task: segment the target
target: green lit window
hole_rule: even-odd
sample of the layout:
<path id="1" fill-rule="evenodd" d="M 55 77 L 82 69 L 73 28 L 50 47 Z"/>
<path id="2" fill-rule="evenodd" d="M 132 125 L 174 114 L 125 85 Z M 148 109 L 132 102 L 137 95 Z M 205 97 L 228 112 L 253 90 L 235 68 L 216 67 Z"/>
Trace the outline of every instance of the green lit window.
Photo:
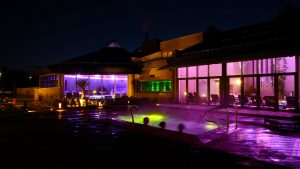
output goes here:
<path id="1" fill-rule="evenodd" d="M 148 81 L 140 82 L 140 92 L 171 92 L 172 90 L 172 81 L 170 80 L 163 80 L 159 81 Z"/>

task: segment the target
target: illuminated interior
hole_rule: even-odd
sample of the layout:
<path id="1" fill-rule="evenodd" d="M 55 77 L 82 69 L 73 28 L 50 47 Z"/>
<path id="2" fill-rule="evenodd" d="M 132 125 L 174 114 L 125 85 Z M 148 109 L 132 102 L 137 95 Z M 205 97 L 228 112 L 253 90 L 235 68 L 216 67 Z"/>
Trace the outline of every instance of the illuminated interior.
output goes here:
<path id="1" fill-rule="evenodd" d="M 76 97 L 76 96 L 80 97 L 83 93 L 83 89 L 78 85 L 78 81 L 84 80 L 86 81 L 86 85 L 84 87 L 85 93 L 85 97 L 91 99 L 96 99 L 111 98 L 120 97 L 126 95 L 127 95 L 128 89 L 128 79 L 127 75 L 64 75 L 64 93 L 66 97 Z"/>
<path id="2" fill-rule="evenodd" d="M 148 81 L 140 82 L 140 92 L 171 92 L 172 90 L 172 81 L 170 80 L 162 80 L 158 81 Z"/>
<path id="3" fill-rule="evenodd" d="M 283 57 L 233 62 L 229 62 L 224 64 L 198 65 L 200 66 L 181 67 L 177 69 L 178 87 L 178 100 L 180 103 L 199 104 L 220 104 L 221 99 L 220 96 L 220 92 L 224 92 L 228 94 L 228 98 L 227 103 L 250 108 L 275 109 L 276 107 L 280 110 L 295 110 L 295 91 L 296 61 L 296 56 L 289 56 L 287 57 Z M 225 87 L 226 91 L 221 91 L 220 86 L 227 86 L 223 83 L 227 83 L 228 87 Z M 222 72 L 222 65 L 226 66 L 226 72 Z M 226 81 L 221 82 L 220 78 L 226 76 Z"/>

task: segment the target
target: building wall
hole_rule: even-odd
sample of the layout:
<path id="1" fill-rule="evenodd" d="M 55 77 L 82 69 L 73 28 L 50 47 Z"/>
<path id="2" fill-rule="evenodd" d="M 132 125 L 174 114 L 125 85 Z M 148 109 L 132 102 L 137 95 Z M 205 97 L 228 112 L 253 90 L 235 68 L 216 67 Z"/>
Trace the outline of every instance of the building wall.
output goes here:
<path id="1" fill-rule="evenodd" d="M 29 88 L 17 88 L 17 97 L 24 98 L 34 98 L 34 91 L 36 87 L 31 87 Z"/>
<path id="2" fill-rule="evenodd" d="M 141 82 L 146 81 L 153 81 L 168 80 L 172 81 L 172 92 L 141 92 L 139 86 L 135 87 L 136 91 L 135 96 L 138 98 L 147 98 L 151 100 L 168 101 L 172 101 L 176 100 L 174 96 L 175 88 L 176 87 L 175 72 L 172 68 L 162 68 L 167 66 L 167 60 L 171 57 L 175 56 L 175 50 L 182 50 L 186 48 L 202 42 L 203 40 L 203 34 L 201 31 L 200 33 L 196 33 L 185 36 L 180 37 L 164 41 L 160 43 L 160 51 L 150 54 L 141 58 L 135 59 L 137 61 L 144 62 L 144 66 L 140 75 L 136 75 L 136 80 Z M 136 83 L 137 85 L 140 83 Z"/>
<path id="3" fill-rule="evenodd" d="M 160 69 L 162 70 L 158 69 L 163 66 L 166 66 L 167 64 L 166 60 L 165 59 L 163 60 L 151 60 L 146 62 L 142 72 L 141 74 L 136 76 L 139 81 L 149 81 L 166 80 L 170 80 L 173 82 L 173 72 L 169 69 Z M 169 92 L 163 93 L 164 92 L 160 93 L 154 92 L 155 93 L 143 92 L 139 91 L 139 86 L 136 86 L 136 92 L 135 96 L 138 98 L 147 98 L 151 100 L 169 101 L 172 99 L 173 95 L 173 94 Z M 174 84 L 173 84 L 172 89 L 174 89 Z"/>
<path id="4" fill-rule="evenodd" d="M 156 101 L 161 103 L 162 102 L 172 102 L 173 100 L 173 94 L 171 93 L 136 93 L 136 97 L 142 99 L 146 99 L 150 101 L 154 101 L 154 102 Z"/>
<path id="5" fill-rule="evenodd" d="M 49 88 L 35 88 L 34 91 L 34 100 L 37 101 L 51 101 L 56 99 L 59 100 L 62 98 L 61 87 L 53 87 Z"/>

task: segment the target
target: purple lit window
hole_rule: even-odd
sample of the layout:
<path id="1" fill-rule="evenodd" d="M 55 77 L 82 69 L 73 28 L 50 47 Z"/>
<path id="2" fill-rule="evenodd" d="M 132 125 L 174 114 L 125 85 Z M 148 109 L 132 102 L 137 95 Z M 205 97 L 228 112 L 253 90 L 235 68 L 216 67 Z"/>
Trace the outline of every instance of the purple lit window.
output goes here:
<path id="1" fill-rule="evenodd" d="M 81 88 L 80 88 L 76 85 L 77 81 L 82 79 L 87 81 L 88 82 L 85 88 L 87 96 L 87 97 L 94 98 L 102 98 L 106 96 L 113 96 L 118 97 L 123 95 L 127 95 L 127 87 L 128 83 L 127 75 L 64 75 L 65 87 L 64 85 L 65 93 L 68 96 L 74 95 L 74 93 L 82 93 Z"/>
<path id="2" fill-rule="evenodd" d="M 245 75 L 254 74 L 254 70 L 255 68 L 253 62 L 253 60 L 248 60 L 250 61 L 244 61 L 242 62 L 243 66 L 243 74 Z"/>
<path id="3" fill-rule="evenodd" d="M 229 62 L 231 63 L 227 63 L 227 75 L 241 75 L 241 62 Z"/>
<path id="4" fill-rule="evenodd" d="M 198 77 L 207 77 L 208 75 L 208 65 L 200 65 L 202 66 L 198 66 Z"/>
<path id="5" fill-rule="evenodd" d="M 197 75 L 197 66 L 191 66 L 193 67 L 188 67 L 188 77 L 196 77 Z"/>
<path id="6" fill-rule="evenodd" d="M 200 104 L 206 104 L 208 103 L 207 90 L 207 84 L 208 86 L 207 81 L 207 79 L 199 79 L 198 84 L 199 101 Z"/>
<path id="7" fill-rule="evenodd" d="M 191 93 L 195 93 L 196 91 L 196 80 L 194 79 L 190 79 L 192 80 L 188 80 L 188 92 Z"/>
<path id="8" fill-rule="evenodd" d="M 294 72 L 295 72 L 295 66 L 296 68 L 295 64 L 296 64 L 295 60 L 295 56 L 291 56 L 293 57 L 284 57 L 276 58 L 276 72 L 279 73 Z"/>
<path id="9" fill-rule="evenodd" d="M 179 102 L 181 103 L 185 103 L 186 101 L 186 94 L 187 96 L 186 87 L 186 80 L 179 80 L 179 85 L 178 83 L 179 87 L 178 93 L 179 97 Z"/>
<path id="10" fill-rule="evenodd" d="M 213 64 L 209 65 L 209 76 L 221 76 L 222 74 L 222 64 Z"/>
<path id="11" fill-rule="evenodd" d="M 181 67 L 183 68 L 178 68 L 178 78 L 186 78 L 187 76 L 186 67 Z"/>
<path id="12" fill-rule="evenodd" d="M 260 79 L 260 84 L 261 82 L 260 89 L 260 95 L 262 99 L 261 106 L 261 108 L 269 109 L 270 108 L 274 108 L 275 106 L 275 100 L 274 83 L 274 76 L 261 76 Z"/>

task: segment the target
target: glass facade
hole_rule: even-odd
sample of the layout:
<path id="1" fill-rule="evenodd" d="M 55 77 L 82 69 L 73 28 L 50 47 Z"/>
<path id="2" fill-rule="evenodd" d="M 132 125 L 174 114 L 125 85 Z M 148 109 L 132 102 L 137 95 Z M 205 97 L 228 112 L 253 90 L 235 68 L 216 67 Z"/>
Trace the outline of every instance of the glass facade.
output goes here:
<path id="1" fill-rule="evenodd" d="M 179 97 L 179 102 L 182 103 L 186 103 L 186 97 L 187 93 L 186 88 L 186 80 L 179 80 L 178 86 L 179 88 L 178 87 L 179 91 L 178 89 Z"/>
<path id="2" fill-rule="evenodd" d="M 255 108 L 257 105 L 258 104 L 257 93 L 256 85 L 257 85 L 256 81 L 256 77 L 252 77 L 254 76 L 250 77 L 244 77 L 244 96 L 241 100 L 240 98 L 240 103 L 246 107 Z"/>
<path id="3" fill-rule="evenodd" d="M 180 103 L 201 104 L 220 104 L 220 81 L 220 77 L 222 73 L 222 64 L 214 64 L 212 65 L 205 65 L 186 67 L 178 68 L 178 80 L 179 78 L 178 85 L 178 97 Z M 189 72 L 187 76 L 183 76 L 185 72 Z M 210 88 L 207 88 L 209 84 Z M 190 71 L 195 71 L 193 72 Z"/>
<path id="4" fill-rule="evenodd" d="M 58 75 L 47 75 L 45 76 L 41 76 L 40 79 L 40 87 L 44 88 L 53 87 L 57 87 L 58 85 Z"/>
<path id="5" fill-rule="evenodd" d="M 229 78 L 229 105 L 234 105 L 232 104 L 240 105 L 241 103 L 240 99 L 241 97 L 241 78 L 239 77 L 235 77 L 233 78 Z"/>
<path id="6" fill-rule="evenodd" d="M 107 98 L 120 97 L 124 95 L 127 95 L 127 86 L 128 86 L 127 82 L 128 80 L 127 75 L 64 75 L 64 93 L 66 97 L 78 97 L 85 93 L 85 97 L 89 98 L 90 99 L 98 99 Z M 86 81 L 85 85 L 80 87 L 79 82 L 81 81 Z"/>
<path id="7" fill-rule="evenodd" d="M 296 100 L 295 96 L 296 76 L 296 56 L 287 56 L 288 57 L 265 58 L 267 59 L 250 60 L 235 62 L 230 62 L 222 64 L 199 65 L 195 66 L 185 67 L 178 68 L 179 102 L 183 103 L 190 102 L 188 103 L 218 105 L 220 102 L 244 107 L 265 109 L 288 110 L 295 110 Z M 221 92 L 222 92 L 229 96 L 220 101 L 220 99 Z M 222 66 L 226 66 L 226 72 L 222 72 Z M 189 95 L 194 98 L 190 99 Z M 221 81 L 221 79 L 228 79 Z"/>
<path id="8" fill-rule="evenodd" d="M 208 94 L 207 88 L 208 86 L 207 79 L 199 79 L 198 82 L 198 87 L 199 103 L 202 104 L 208 104 L 208 96 L 207 98 Z"/>

